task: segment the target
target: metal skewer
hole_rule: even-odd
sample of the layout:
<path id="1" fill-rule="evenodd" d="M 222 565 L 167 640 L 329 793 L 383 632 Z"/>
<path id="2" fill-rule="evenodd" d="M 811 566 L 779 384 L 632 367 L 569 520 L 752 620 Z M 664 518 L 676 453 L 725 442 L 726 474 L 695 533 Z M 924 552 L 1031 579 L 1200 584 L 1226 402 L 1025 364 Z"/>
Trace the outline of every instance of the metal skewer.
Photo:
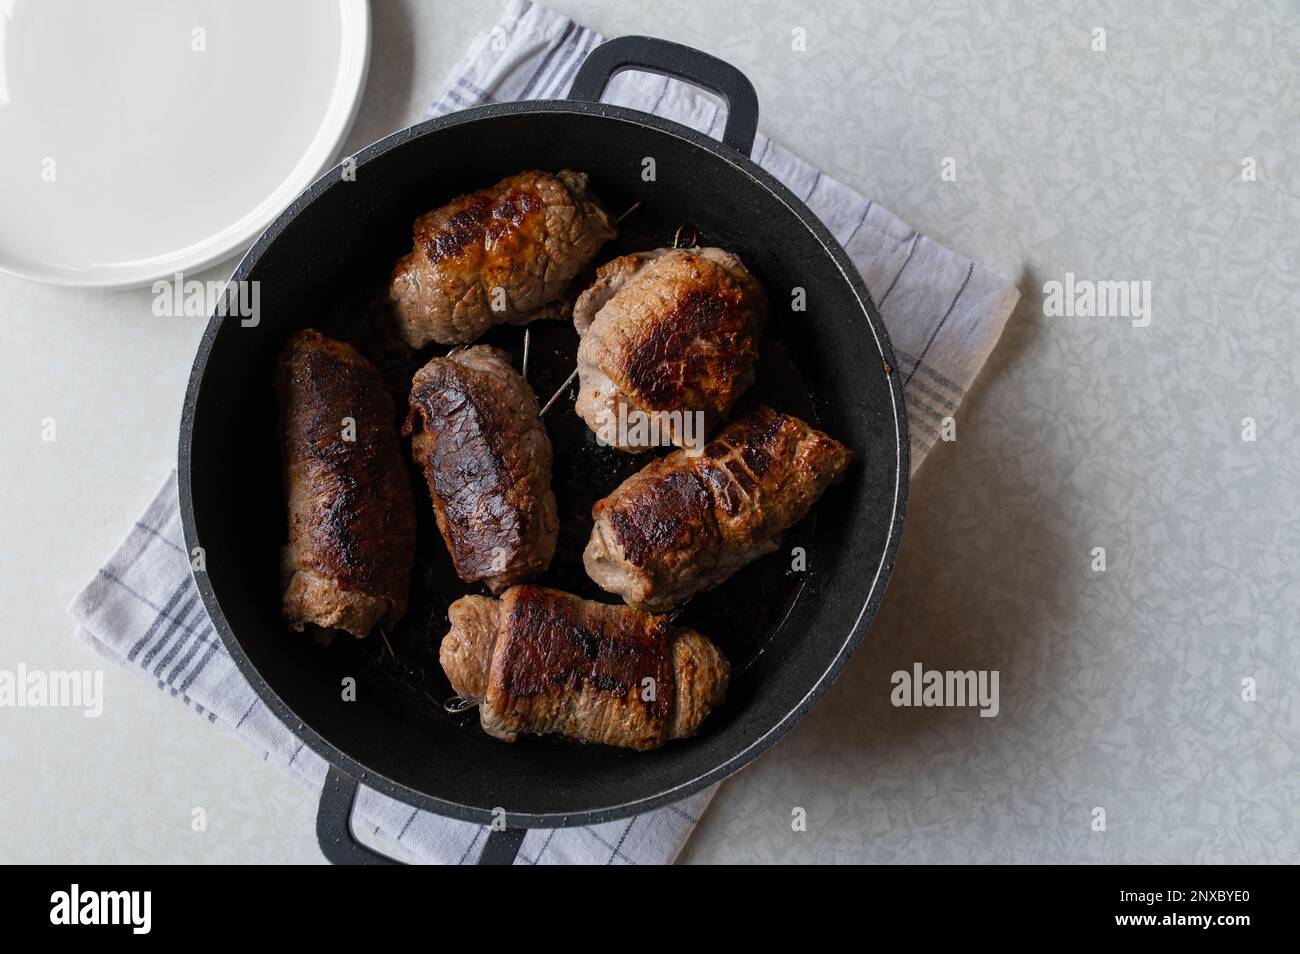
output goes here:
<path id="1" fill-rule="evenodd" d="M 686 601 L 668 614 L 668 621 L 671 623 L 676 621 L 686 609 L 689 603 L 691 598 L 688 598 Z"/>
<path id="2" fill-rule="evenodd" d="M 633 212 L 642 205 L 641 201 L 637 201 L 631 206 L 615 220 L 615 224 L 619 224 Z"/>
<path id="3" fill-rule="evenodd" d="M 524 333 L 523 354 L 522 362 L 521 377 L 527 378 L 530 352 L 530 343 L 531 337 L 529 328 L 525 327 Z"/>
<path id="4" fill-rule="evenodd" d="M 453 715 L 462 713 L 478 707 L 479 703 L 472 699 L 457 695 L 455 695 L 446 700 L 443 704 L 444 711 Z"/>
<path id="5" fill-rule="evenodd" d="M 697 229 L 690 223 L 684 223 L 679 226 L 674 235 L 673 246 L 674 249 L 685 247 L 693 247 L 697 245 L 699 240 L 699 234 Z M 680 241 L 682 233 L 684 229 L 690 229 L 691 239 L 687 246 L 683 246 Z"/>
<path id="6" fill-rule="evenodd" d="M 539 413 L 539 417 L 544 416 L 549 409 L 558 399 L 574 380 L 578 374 L 578 370 L 575 366 L 575 368 L 566 379 L 559 388 L 550 398 L 542 408 Z"/>

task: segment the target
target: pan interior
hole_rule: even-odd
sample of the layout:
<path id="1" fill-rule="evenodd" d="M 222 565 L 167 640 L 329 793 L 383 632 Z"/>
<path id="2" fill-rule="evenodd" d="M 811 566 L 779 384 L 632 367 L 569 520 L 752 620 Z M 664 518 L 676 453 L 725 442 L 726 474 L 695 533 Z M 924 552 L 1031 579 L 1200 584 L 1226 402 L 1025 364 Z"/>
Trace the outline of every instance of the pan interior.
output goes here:
<path id="1" fill-rule="evenodd" d="M 354 181 L 336 181 L 298 209 L 274 238 L 256 249 L 243 279 L 260 282 L 260 322 L 253 328 L 228 319 L 216 332 L 193 406 L 189 469 L 194 534 L 206 551 L 210 609 L 216 603 L 227 634 L 270 689 L 292 728 L 310 730 L 399 795 L 425 807 L 478 818 L 499 805 L 515 816 L 561 823 L 590 812 L 610 814 L 669 792 L 681 795 L 722 765 L 737 765 L 804 703 L 841 655 L 882 572 L 895 514 L 898 460 L 894 399 L 857 293 L 818 239 L 783 201 L 724 158 L 672 133 L 624 119 L 556 109 L 505 114 L 418 132 L 361 163 Z M 809 519 L 789 532 L 781 549 L 690 604 L 680 620 L 715 639 L 736 669 L 727 702 L 706 721 L 699 736 L 648 754 L 537 738 L 506 745 L 481 733 L 474 714 L 448 717 L 438 704 L 452 693 L 435 661 L 451 600 L 482 588 L 458 582 L 432 520 L 422 479 L 411 469 L 422 519 L 411 611 L 394 631 L 359 642 L 340 634 L 327 648 L 285 629 L 279 617 L 277 559 L 286 531 L 270 371 L 288 334 L 307 325 L 355 342 L 377 361 L 399 389 L 412 358 L 380 349 L 372 331 L 394 261 L 409 249 L 411 220 L 418 214 L 519 170 L 567 168 L 589 172 L 595 192 L 615 215 L 641 201 L 597 262 L 622 252 L 671 244 L 678 224 L 691 223 L 706 243 L 734 249 L 768 289 L 774 307 L 754 397 L 809 419 L 852 448 L 857 456 L 844 482 L 828 491 Z M 542 582 L 611 602 L 581 572 L 580 553 L 590 527 L 589 504 L 644 462 L 595 446 L 566 394 L 546 418 L 557 456 L 554 478 L 563 524 L 556 563 Z M 577 337 L 566 323 L 534 323 L 528 377 L 543 402 L 572 369 Z M 495 330 L 487 340 L 522 356 L 522 329 Z M 806 570 L 793 569 L 795 546 L 806 554 Z M 344 699 L 343 685 L 356 679 L 356 700 Z"/>

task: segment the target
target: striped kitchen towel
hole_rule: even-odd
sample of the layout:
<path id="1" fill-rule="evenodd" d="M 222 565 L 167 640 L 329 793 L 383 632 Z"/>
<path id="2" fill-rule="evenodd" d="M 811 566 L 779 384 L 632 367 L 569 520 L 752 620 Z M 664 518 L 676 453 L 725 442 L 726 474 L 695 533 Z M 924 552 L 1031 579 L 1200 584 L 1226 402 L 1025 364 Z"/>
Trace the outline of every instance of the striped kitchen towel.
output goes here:
<path id="1" fill-rule="evenodd" d="M 882 313 L 904 375 L 914 470 L 937 439 L 941 418 L 953 414 L 996 341 L 1019 295 L 1011 284 L 916 233 L 885 208 L 862 197 L 760 134 L 754 148 L 754 159 L 806 201 L 850 252 Z M 82 637 L 113 662 L 135 668 L 209 721 L 232 730 L 266 760 L 289 770 L 317 791 L 323 786 L 327 764 L 266 709 L 217 639 L 191 578 L 180 524 L 174 473 L 116 552 L 69 607 Z M 566 91 L 580 61 L 603 37 L 527 0 L 512 0 L 499 26 L 475 40 L 432 108 L 432 116 L 489 102 L 561 96 Z M 667 863 L 677 856 L 714 793 L 709 790 L 666 808 L 616 822 L 579 828 L 529 831 L 516 863 Z M 354 828 L 371 832 L 374 844 L 407 860 L 460 864 L 475 859 L 484 841 L 486 828 L 416 810 L 364 787 L 355 809 Z M 652 112 L 716 136 L 724 118 L 716 102 L 675 81 L 629 71 L 614 79 L 605 100 Z"/>

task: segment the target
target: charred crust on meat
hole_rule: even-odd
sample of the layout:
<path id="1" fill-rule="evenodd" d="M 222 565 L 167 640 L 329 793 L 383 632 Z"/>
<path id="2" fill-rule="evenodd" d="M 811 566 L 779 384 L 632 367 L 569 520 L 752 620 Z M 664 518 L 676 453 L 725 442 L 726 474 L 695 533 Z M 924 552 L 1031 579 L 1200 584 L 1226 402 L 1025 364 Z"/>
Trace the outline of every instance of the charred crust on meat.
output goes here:
<path id="1" fill-rule="evenodd" d="M 452 214 L 441 227 L 435 229 L 417 225 L 417 240 L 430 262 L 435 263 L 460 255 L 464 250 L 481 242 L 490 213 L 491 201 L 488 196 L 480 195 L 469 198 L 460 210 Z"/>
<path id="2" fill-rule="evenodd" d="M 431 263 L 436 263 L 458 256 L 468 248 L 500 243 L 522 227 L 528 216 L 544 209 L 544 203 L 534 190 L 515 189 L 499 195 L 488 189 L 459 200 L 461 207 L 438 228 L 417 225 L 417 241 Z"/>
<path id="3" fill-rule="evenodd" d="M 555 509 L 549 483 L 551 460 L 549 442 L 537 417 L 536 398 L 509 365 L 508 356 L 498 350 L 478 345 L 472 353 L 433 359 L 416 374 L 409 400 L 410 410 L 401 432 L 412 437 L 412 451 L 426 477 L 440 527 L 458 575 L 467 582 L 482 579 L 518 582 L 546 568 L 554 548 L 554 534 L 548 514 Z M 521 450 L 526 434 L 536 431 L 537 459 L 525 458 Z"/>
<path id="4" fill-rule="evenodd" d="M 573 277 L 586 267 L 604 242 L 618 234 L 613 222 L 587 187 L 587 176 L 567 170 L 555 174 L 534 170 L 510 176 L 485 189 L 458 197 L 414 220 L 411 251 L 398 260 L 390 277 L 389 298 L 394 304 L 394 327 L 408 345 L 417 349 L 433 341 L 448 344 L 469 344 L 495 325 L 561 317 L 557 307 Z M 506 294 L 503 303 L 496 298 L 498 288 Z"/>
<path id="5" fill-rule="evenodd" d="M 528 216 L 543 209 L 544 204 L 533 190 L 513 190 L 497 200 L 491 210 L 491 219 L 487 227 L 487 238 L 496 244 L 508 237 L 513 231 L 518 230 Z"/>
<path id="6" fill-rule="evenodd" d="M 627 560 L 636 566 L 645 566 L 656 554 L 688 544 L 717 537 L 712 488 L 695 468 L 669 470 L 652 487 L 647 486 L 610 510 L 609 518 L 619 544 Z"/>
<path id="7" fill-rule="evenodd" d="M 512 587 L 498 600 L 477 596 L 462 597 L 449 608 L 451 627 L 439 646 L 439 660 L 454 690 L 479 702 L 480 725 L 490 736 L 512 743 L 524 734 L 563 735 L 577 740 L 645 750 L 694 735 L 710 712 L 724 701 L 731 668 L 719 649 L 697 631 L 672 627 L 667 617 L 650 615 L 630 607 L 587 601 L 562 591 L 526 585 Z"/>
<path id="8" fill-rule="evenodd" d="M 692 289 L 674 299 L 668 311 L 643 324 L 645 334 L 623 354 L 620 371 L 627 388 L 648 410 L 666 410 L 702 402 L 709 410 L 720 411 L 726 407 L 715 399 L 732 393 L 738 380 L 753 368 L 754 356 L 752 342 L 745 348 L 746 320 L 739 288 L 722 286 Z"/>
<path id="9" fill-rule="evenodd" d="M 491 573 L 494 547 L 513 553 L 520 543 L 523 530 L 505 499 L 513 478 L 505 464 L 501 442 L 509 439 L 509 426 L 484 377 L 449 361 L 435 361 L 426 366 L 411 394 L 412 415 L 402 430 L 405 435 L 415 431 L 415 416 L 430 436 L 432 452 L 420 460 L 446 519 L 447 532 L 451 537 L 451 552 L 458 574 L 465 580 L 479 579 Z"/>
<path id="10" fill-rule="evenodd" d="M 619 697 L 639 700 L 656 725 L 666 726 L 673 707 L 674 674 L 668 617 L 643 614 L 621 607 L 599 614 L 584 612 L 584 601 L 563 592 L 532 586 L 516 587 L 502 628 L 508 639 L 498 650 L 502 652 L 500 688 L 508 700 L 521 700 L 560 690 L 579 690 L 585 687 Z M 654 700 L 645 700 L 641 690 L 647 677 L 655 682 Z"/>
<path id="11" fill-rule="evenodd" d="M 711 453 L 706 450 L 706 456 L 715 459 L 738 453 L 748 472 L 749 479 L 755 483 L 769 473 L 774 463 L 784 432 L 796 419 L 765 409 L 742 418 L 726 431 L 724 439 L 713 442 L 715 449 Z M 743 471 L 732 461 L 728 461 L 728 470 L 738 477 Z"/>
<path id="12" fill-rule="evenodd" d="M 414 505 L 394 426 L 394 405 L 379 372 L 354 349 L 308 328 L 291 336 L 276 363 L 275 379 L 286 487 L 290 510 L 286 584 L 298 570 L 310 570 L 339 589 L 386 600 L 398 615 L 405 609 L 414 545 Z M 355 421 L 355 440 L 343 439 L 344 418 Z M 289 622 L 299 624 L 312 620 L 293 618 Z"/>
<path id="13" fill-rule="evenodd" d="M 688 407 L 722 414 L 752 380 L 757 354 L 757 335 L 767 315 L 766 295 L 738 261 L 735 266 L 746 276 L 743 287 L 725 266 L 693 251 L 679 249 L 660 258 L 672 276 L 666 279 L 671 290 L 667 297 L 656 301 L 634 326 L 639 333 L 606 372 L 646 410 L 667 410 Z"/>
<path id="14" fill-rule="evenodd" d="M 744 565 L 776 547 L 781 533 L 806 515 L 825 489 L 842 475 L 853 455 L 846 447 L 797 418 L 758 405 L 732 422 L 695 457 L 680 449 L 646 466 L 593 506 L 593 531 L 583 561 L 596 583 L 637 606 L 662 610 L 717 584 Z"/>

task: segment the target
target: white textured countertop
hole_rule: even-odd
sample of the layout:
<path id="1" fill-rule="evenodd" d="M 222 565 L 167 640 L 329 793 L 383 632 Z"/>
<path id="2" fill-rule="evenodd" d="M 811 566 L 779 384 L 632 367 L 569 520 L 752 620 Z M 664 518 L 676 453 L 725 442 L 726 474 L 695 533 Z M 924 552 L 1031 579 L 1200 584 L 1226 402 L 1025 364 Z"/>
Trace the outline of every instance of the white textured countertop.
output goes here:
<path id="1" fill-rule="evenodd" d="M 1018 281 L 1023 300 L 958 422 L 958 440 L 937 446 L 913 485 L 901 558 L 879 617 L 858 654 L 825 700 L 776 748 L 722 787 L 683 861 L 1300 861 L 1300 380 L 1299 10 L 1283 2 L 1228 9 L 1213 3 L 1086 3 L 1057 15 L 1019 3 L 554 2 L 550 5 L 608 33 L 660 34 L 733 61 L 756 83 L 764 130 L 941 242 Z M 0 669 L 99 669 L 63 609 L 136 518 L 174 462 L 179 406 L 203 319 L 153 317 L 150 291 L 94 292 L 47 287 L 0 275 L 0 474 L 3 478 Z M 313 795 L 134 674 L 108 668 L 102 719 L 60 709 L 0 709 L 0 861 L 317 861 Z M 371 78 L 348 152 L 419 118 L 471 36 L 497 19 L 497 4 L 375 2 Z M 996 719 L 958 708 L 893 708 L 890 674 L 919 662 L 929 669 L 997 669 L 1002 702 Z M 1151 281 L 1152 321 L 1044 317 L 1042 285 L 1070 272 L 1083 279 Z M 58 440 L 41 441 L 43 418 L 57 418 Z M 193 808 L 206 809 L 207 832 L 191 831 Z M 1094 547 L 1106 548 L 1106 572 L 1091 570 Z M 793 809 L 806 810 L 807 831 L 792 831 Z M 1256 181 L 1242 181 L 1244 158 L 1255 158 Z M 1106 52 L 1093 51 L 1094 28 L 1106 30 Z M 941 176 L 945 156 L 955 159 L 956 181 Z M 795 29 L 806 31 L 806 51 L 791 49 Z M 1255 419 L 1256 440 L 1241 439 L 1246 417 Z M 1254 679 L 1256 700 L 1242 700 L 1244 678 Z M 1106 831 L 1094 831 L 1095 808 L 1105 808 Z M 232 262 L 199 277 L 225 278 Z"/>

